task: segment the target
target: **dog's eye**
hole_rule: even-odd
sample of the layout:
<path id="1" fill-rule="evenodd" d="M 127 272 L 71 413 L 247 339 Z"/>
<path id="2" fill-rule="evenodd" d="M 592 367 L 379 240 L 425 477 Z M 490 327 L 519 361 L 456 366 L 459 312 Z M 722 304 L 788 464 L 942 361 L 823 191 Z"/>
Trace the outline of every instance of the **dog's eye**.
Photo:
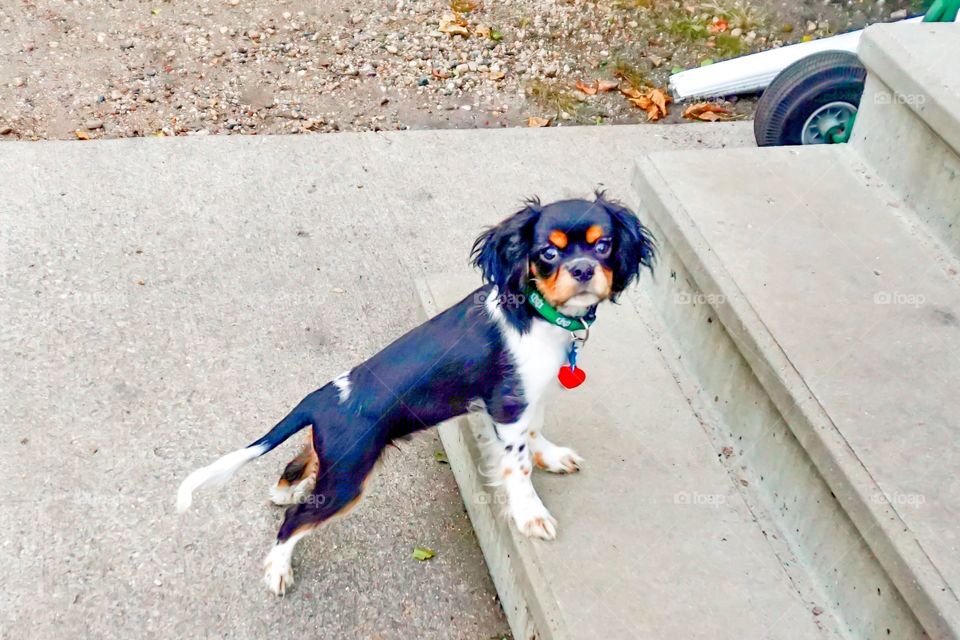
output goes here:
<path id="1" fill-rule="evenodd" d="M 559 253 L 557 249 L 553 246 L 549 246 L 541 251 L 541 258 L 547 262 L 551 262 L 555 260 L 559 257 Z"/>
<path id="2" fill-rule="evenodd" d="M 609 252 L 611 248 L 611 243 L 609 239 L 601 239 L 596 242 L 595 247 L 595 251 L 599 254 L 605 254 Z"/>

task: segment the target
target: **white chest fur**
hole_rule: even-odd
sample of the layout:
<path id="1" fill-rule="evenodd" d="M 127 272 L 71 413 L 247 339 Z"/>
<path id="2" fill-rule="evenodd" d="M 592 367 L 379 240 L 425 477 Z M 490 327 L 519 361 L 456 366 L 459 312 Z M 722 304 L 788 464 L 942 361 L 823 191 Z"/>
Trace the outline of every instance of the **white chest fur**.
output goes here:
<path id="1" fill-rule="evenodd" d="M 499 306 L 498 299 L 494 289 L 487 301 L 487 309 L 493 319 L 497 322 L 520 376 L 527 401 L 532 405 L 536 405 L 545 392 L 556 383 L 558 370 L 566 360 L 572 338 L 570 332 L 545 321 L 535 320 L 530 330 L 523 334 L 507 323 Z"/>

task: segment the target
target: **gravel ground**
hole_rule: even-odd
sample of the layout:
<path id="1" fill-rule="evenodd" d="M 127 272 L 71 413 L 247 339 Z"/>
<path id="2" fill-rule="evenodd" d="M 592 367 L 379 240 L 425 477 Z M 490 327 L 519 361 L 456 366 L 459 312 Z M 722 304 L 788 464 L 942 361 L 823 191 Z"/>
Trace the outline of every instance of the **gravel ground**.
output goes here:
<path id="1" fill-rule="evenodd" d="M 608 79 L 641 86 L 664 86 L 672 69 L 837 32 L 904 15 L 912 3 L 902 0 L 807 0 L 803 1 L 729 0 L 684 3 L 653 0 L 523 0 L 504 2 L 473 0 L 306 1 L 302 0 L 9 0 L 0 5 L 0 139 L 105 138 L 158 135 L 289 133 L 420 128 L 523 126 L 532 115 L 557 123 L 627 123 L 647 119 L 617 91 L 590 96 L 574 89 L 575 82 Z M 753 100 L 741 100 L 730 106 L 741 117 L 750 116 Z M 678 121 L 680 110 L 674 105 L 665 121 Z"/>

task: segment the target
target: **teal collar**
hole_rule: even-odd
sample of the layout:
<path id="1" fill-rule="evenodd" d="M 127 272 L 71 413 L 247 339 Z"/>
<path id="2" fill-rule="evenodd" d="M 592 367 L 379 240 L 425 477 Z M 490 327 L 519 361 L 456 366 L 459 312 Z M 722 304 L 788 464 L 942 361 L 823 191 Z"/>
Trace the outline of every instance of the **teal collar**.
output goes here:
<path id="1" fill-rule="evenodd" d="M 531 306 L 537 311 L 539 315 L 549 322 L 557 326 L 572 332 L 586 330 L 595 319 L 595 307 L 592 307 L 585 316 L 581 318 L 568 316 L 561 313 L 554 307 L 550 305 L 537 290 L 530 286 L 525 292 L 526 297 Z"/>

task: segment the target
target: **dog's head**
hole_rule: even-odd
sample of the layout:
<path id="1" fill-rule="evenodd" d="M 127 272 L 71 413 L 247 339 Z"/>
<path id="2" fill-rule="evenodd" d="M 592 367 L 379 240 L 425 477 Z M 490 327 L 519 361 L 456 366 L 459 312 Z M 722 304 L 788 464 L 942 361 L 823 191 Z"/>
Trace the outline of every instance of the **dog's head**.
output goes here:
<path id="1" fill-rule="evenodd" d="M 481 269 L 486 280 L 497 286 L 501 293 L 521 294 L 528 284 L 533 284 L 549 303 L 569 315 L 581 315 L 598 302 L 608 299 L 614 300 L 639 274 L 643 267 L 651 268 L 654 257 L 654 241 L 649 232 L 629 209 L 597 192 L 595 200 L 566 200 L 544 205 L 536 200 L 529 201 L 523 209 L 477 238 L 473 248 L 473 263 Z"/>

